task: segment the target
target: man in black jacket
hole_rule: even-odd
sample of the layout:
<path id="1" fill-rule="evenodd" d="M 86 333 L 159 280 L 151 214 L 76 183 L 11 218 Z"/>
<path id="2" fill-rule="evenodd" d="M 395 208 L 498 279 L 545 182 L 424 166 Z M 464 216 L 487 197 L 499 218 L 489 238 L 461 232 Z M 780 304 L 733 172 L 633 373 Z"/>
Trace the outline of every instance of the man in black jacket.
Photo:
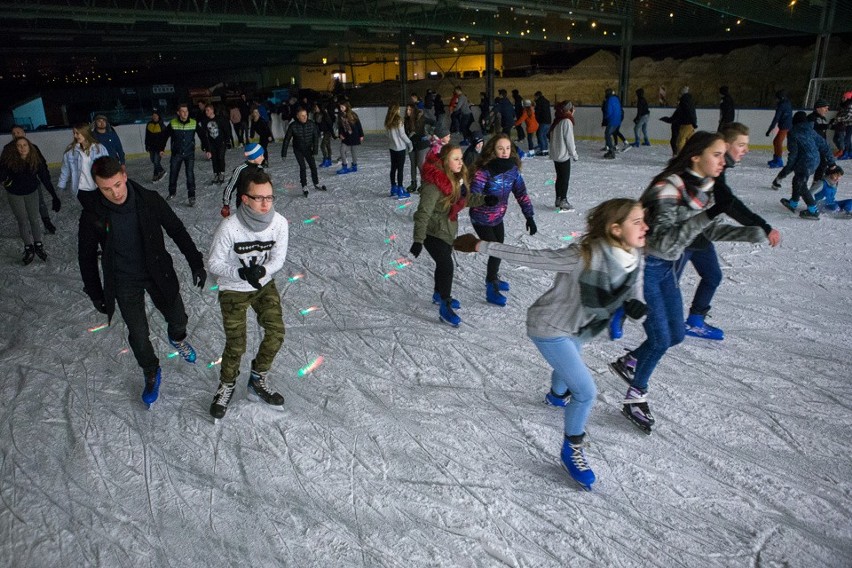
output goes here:
<path id="1" fill-rule="evenodd" d="M 315 190 L 325 190 L 326 186 L 320 186 L 317 169 L 314 157 L 318 150 L 318 145 L 320 136 L 317 124 L 313 121 L 308 121 L 307 109 L 301 108 L 296 112 L 295 119 L 289 124 L 282 146 L 281 157 L 285 159 L 291 139 L 293 143 L 293 151 L 298 163 L 303 196 L 307 197 L 309 193 L 307 186 L 306 164 L 310 167 L 312 180 Z"/>
<path id="2" fill-rule="evenodd" d="M 544 156 L 549 156 L 549 135 L 550 127 L 552 122 L 551 103 L 539 90 L 534 95 L 534 109 L 536 120 L 540 126 L 536 133 L 538 144 L 538 154 Z"/>
<path id="3" fill-rule="evenodd" d="M 128 179 L 125 168 L 112 157 L 101 157 L 92 164 L 92 175 L 102 195 L 94 208 L 81 214 L 78 232 L 78 259 L 85 291 L 98 311 L 107 315 L 110 324 L 117 304 L 128 329 L 128 339 L 136 360 L 143 370 L 145 382 L 141 400 L 149 406 L 157 399 L 161 375 L 158 359 L 151 344 L 145 306 L 145 292 L 149 295 L 154 305 L 166 319 L 169 342 L 187 362 L 195 363 L 196 353 L 187 340 L 186 326 L 188 320 L 180 294 L 178 279 L 170 256 L 165 247 L 163 229 L 174 242 L 189 262 L 194 285 L 202 288 L 206 280 L 202 257 L 181 221 L 158 193 L 149 190 Z M 98 246 L 102 248 L 101 262 L 103 282 L 98 272 Z"/>

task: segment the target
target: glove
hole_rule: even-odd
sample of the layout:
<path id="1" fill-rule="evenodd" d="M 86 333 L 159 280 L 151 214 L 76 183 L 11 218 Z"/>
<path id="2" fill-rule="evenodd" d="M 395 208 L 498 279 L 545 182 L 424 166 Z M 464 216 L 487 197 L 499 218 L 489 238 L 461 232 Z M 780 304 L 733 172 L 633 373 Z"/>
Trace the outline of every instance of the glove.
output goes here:
<path id="1" fill-rule="evenodd" d="M 733 201 L 733 193 L 721 191 L 717 196 L 714 189 L 714 194 L 715 204 L 706 210 L 709 218 L 712 219 L 721 214 L 727 212 Z"/>
<path id="2" fill-rule="evenodd" d="M 414 258 L 418 258 L 421 253 L 423 248 L 423 244 L 418 242 L 414 242 L 411 247 L 409 251 L 410 253 Z"/>
<path id="3" fill-rule="evenodd" d="M 93 306 L 98 312 L 103 314 L 107 314 L 107 310 L 104 299 L 92 299 Z"/>
<path id="4" fill-rule="evenodd" d="M 225 218 L 227 218 L 230 214 L 230 208 L 229 204 L 225 204 L 220 211 L 221 215 Z"/>
<path id="5" fill-rule="evenodd" d="M 526 220 L 526 228 L 531 236 L 535 235 L 537 232 L 537 227 L 533 217 L 527 217 Z"/>
<path id="6" fill-rule="evenodd" d="M 475 235 L 469 233 L 460 236 L 455 239 L 453 243 L 453 248 L 459 251 L 468 253 L 477 252 L 480 241 Z"/>
<path id="7" fill-rule="evenodd" d="M 640 319 L 647 314 L 647 305 L 638 299 L 631 299 L 623 304 L 625 313 L 626 315 L 635 320 Z"/>
<path id="8" fill-rule="evenodd" d="M 192 271 L 193 284 L 199 288 L 203 288 L 206 281 L 207 275 L 206 271 L 202 268 L 199 268 Z"/>
<path id="9" fill-rule="evenodd" d="M 771 129 L 769 130 L 767 130 L 765 136 L 768 137 L 769 137 L 771 133 Z"/>
<path id="10" fill-rule="evenodd" d="M 494 206 L 498 204 L 499 203 L 499 199 L 497 196 L 493 195 L 487 195 L 484 199 L 484 204 L 487 206 Z"/>
<path id="11" fill-rule="evenodd" d="M 262 287 L 259 281 L 265 276 L 266 272 L 265 268 L 261 265 L 254 264 L 254 260 L 252 260 L 252 264 L 247 267 L 243 267 L 238 270 L 238 273 L 241 279 L 245 280 L 256 289 L 260 290 Z"/>
<path id="12" fill-rule="evenodd" d="M 61 208 L 61 203 L 60 199 L 56 196 L 54 196 L 52 200 L 52 210 L 55 212 L 59 212 Z"/>

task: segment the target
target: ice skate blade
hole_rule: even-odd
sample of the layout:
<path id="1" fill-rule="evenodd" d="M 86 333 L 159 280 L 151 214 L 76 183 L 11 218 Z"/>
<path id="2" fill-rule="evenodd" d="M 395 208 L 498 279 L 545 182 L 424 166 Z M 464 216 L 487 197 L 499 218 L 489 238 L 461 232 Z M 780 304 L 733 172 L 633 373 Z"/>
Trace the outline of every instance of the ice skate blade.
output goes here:
<path id="1" fill-rule="evenodd" d="M 268 407 L 282 409 L 284 408 L 284 402 L 280 405 L 276 405 L 272 403 L 269 403 L 263 400 L 250 386 L 247 390 L 247 399 L 253 402 L 259 402 L 263 404 Z"/>
<path id="2" fill-rule="evenodd" d="M 641 431 L 647 435 L 650 435 L 652 432 L 652 427 L 644 425 L 639 423 L 634 420 L 627 409 L 624 406 L 622 409 L 622 414 L 635 426 Z"/>
<path id="3" fill-rule="evenodd" d="M 439 321 L 440 321 L 454 328 L 458 328 L 459 326 L 459 324 L 454 324 L 443 318 L 444 317 L 439 316 Z"/>
<path id="4" fill-rule="evenodd" d="M 625 375 L 617 368 L 613 362 L 609 362 L 608 366 L 612 373 L 623 380 L 630 386 L 632 379 Z"/>
<path id="5" fill-rule="evenodd" d="M 561 465 L 562 469 L 568 474 L 569 478 L 585 491 L 590 492 L 592 491 L 592 484 L 586 484 L 582 483 L 571 476 L 570 472 L 563 462 Z"/>

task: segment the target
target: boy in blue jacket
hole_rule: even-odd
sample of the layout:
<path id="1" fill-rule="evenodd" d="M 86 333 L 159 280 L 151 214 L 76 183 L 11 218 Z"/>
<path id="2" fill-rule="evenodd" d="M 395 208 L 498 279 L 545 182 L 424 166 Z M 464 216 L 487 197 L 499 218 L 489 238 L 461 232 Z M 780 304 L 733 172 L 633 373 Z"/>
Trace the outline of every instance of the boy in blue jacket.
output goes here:
<path id="1" fill-rule="evenodd" d="M 794 174 L 792 185 L 792 194 L 790 199 L 781 198 L 781 203 L 792 212 L 796 212 L 801 196 L 807 205 L 807 209 L 800 213 L 800 218 L 815 220 L 819 219 L 816 203 L 808 187 L 808 180 L 814 173 L 822 157 L 830 166 L 835 164 L 834 158 L 825 140 L 814 131 L 813 122 L 807 121 L 807 114 L 803 111 L 798 111 L 793 118 L 793 123 L 788 142 L 788 162 L 773 183 L 773 186 L 791 170 Z"/>

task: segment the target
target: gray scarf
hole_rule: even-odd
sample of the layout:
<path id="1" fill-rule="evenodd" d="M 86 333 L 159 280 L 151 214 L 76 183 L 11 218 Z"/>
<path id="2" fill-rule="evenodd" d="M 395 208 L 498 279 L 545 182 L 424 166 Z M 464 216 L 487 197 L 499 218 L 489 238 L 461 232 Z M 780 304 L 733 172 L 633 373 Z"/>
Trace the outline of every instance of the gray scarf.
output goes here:
<path id="1" fill-rule="evenodd" d="M 237 210 L 237 217 L 243 225 L 253 232 L 260 232 L 266 229 L 271 223 L 274 217 L 275 211 L 273 207 L 265 214 L 260 213 L 255 211 L 246 205 L 241 205 Z"/>

